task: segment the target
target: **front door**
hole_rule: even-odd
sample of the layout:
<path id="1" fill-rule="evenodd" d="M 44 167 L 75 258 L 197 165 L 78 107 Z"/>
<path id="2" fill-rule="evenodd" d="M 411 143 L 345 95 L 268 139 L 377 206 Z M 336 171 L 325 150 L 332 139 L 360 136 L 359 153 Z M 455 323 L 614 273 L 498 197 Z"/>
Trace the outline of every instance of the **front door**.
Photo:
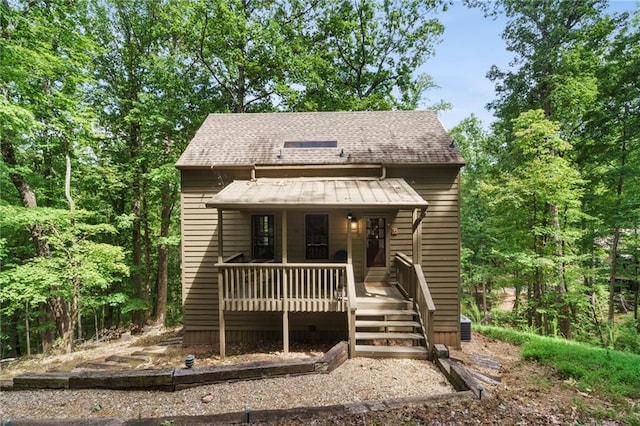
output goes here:
<path id="1" fill-rule="evenodd" d="M 386 219 L 377 217 L 368 217 L 366 220 L 366 239 L 365 243 L 366 257 L 366 277 L 365 281 L 385 281 L 386 277 L 386 251 L 387 247 L 386 236 Z"/>

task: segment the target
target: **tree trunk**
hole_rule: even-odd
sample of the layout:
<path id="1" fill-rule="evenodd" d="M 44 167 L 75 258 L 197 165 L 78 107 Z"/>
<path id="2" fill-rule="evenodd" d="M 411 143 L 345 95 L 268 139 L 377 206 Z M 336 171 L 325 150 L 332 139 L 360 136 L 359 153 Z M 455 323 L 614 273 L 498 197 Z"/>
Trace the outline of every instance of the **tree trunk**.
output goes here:
<path id="1" fill-rule="evenodd" d="M 9 131 L 4 131 L 0 138 L 0 146 L 3 160 L 10 168 L 9 175 L 21 198 L 23 206 L 27 208 L 37 208 L 37 203 L 36 194 L 21 174 L 15 170 L 17 164 L 14 147 L 10 141 L 11 135 Z M 31 237 L 35 247 L 38 257 L 49 257 L 50 253 L 50 247 L 44 235 L 44 230 L 40 224 L 35 224 L 30 228 Z M 52 347 L 54 340 L 54 336 L 49 332 L 45 331 L 41 337 L 43 349 Z M 53 317 L 53 311 L 49 309 L 48 316 Z M 46 304 L 45 307 L 50 309 L 50 305 Z"/>
<path id="2" fill-rule="evenodd" d="M 132 268 L 131 275 L 133 286 L 134 297 L 140 300 L 144 299 L 143 289 L 142 266 L 142 241 L 141 234 L 140 211 L 140 196 L 139 183 L 134 182 L 133 188 L 134 198 L 132 212 L 135 218 L 133 222 L 132 237 Z M 132 323 L 140 328 L 144 326 L 144 310 L 135 310 L 132 315 Z"/>
<path id="3" fill-rule="evenodd" d="M 21 198 L 23 206 L 29 208 L 36 208 L 37 204 L 36 195 L 22 175 L 14 170 L 18 165 L 15 156 L 14 146 L 4 137 L 9 135 L 5 135 L 1 140 L 1 149 L 4 162 L 11 168 L 9 175 Z M 44 232 L 41 225 L 37 224 L 31 227 L 31 236 L 35 246 L 38 256 L 43 257 L 48 257 L 50 253 L 48 242 L 43 237 Z"/>
<path id="4" fill-rule="evenodd" d="M 559 260 L 556 274 L 557 272 L 555 291 L 555 300 L 559 307 L 557 314 L 558 316 L 558 324 L 561 335 L 567 339 L 571 339 L 571 318 L 570 311 L 567 299 L 567 288 L 564 279 L 563 242 L 560 236 L 560 218 L 558 205 L 554 203 L 548 204 L 548 211 L 551 217 L 551 224 L 554 232 L 550 236 L 553 243 L 554 251 L 554 257 Z M 556 155 L 552 151 L 550 155 Z"/>
<path id="5" fill-rule="evenodd" d="M 613 234 L 613 242 L 611 246 L 610 253 L 611 264 L 609 280 L 609 293 L 608 314 L 608 318 L 609 326 L 613 327 L 614 323 L 615 303 L 615 281 L 617 274 L 617 266 L 618 248 L 620 236 L 620 230 L 616 227 Z"/>
<path id="6" fill-rule="evenodd" d="M 134 218 L 132 229 L 132 264 L 131 275 L 134 297 L 140 300 L 144 300 L 144 286 L 142 258 L 143 252 L 141 213 L 142 205 L 142 178 L 140 168 L 137 163 L 139 159 L 141 148 L 140 124 L 136 123 L 132 123 L 129 130 L 129 147 L 131 160 L 133 168 L 132 189 L 133 202 L 132 205 L 132 211 Z M 145 323 L 145 312 L 141 308 L 132 312 L 132 323 L 141 329 Z M 136 91 L 134 97 L 138 95 Z"/>
<path id="7" fill-rule="evenodd" d="M 0 358 L 10 358 L 19 357 L 23 354 L 20 353 L 19 334 L 18 336 L 17 326 L 21 320 L 20 316 L 20 312 L 16 310 L 13 314 L 10 321 L 6 325 L 5 323 L 3 328 L 5 331 L 9 345 L 11 349 L 7 352 L 2 352 Z M 6 346 L 3 345 L 3 350 Z"/>
<path id="8" fill-rule="evenodd" d="M 31 340 L 30 329 L 30 320 L 29 316 L 30 312 L 29 307 L 29 302 L 25 302 L 25 326 L 26 342 L 27 356 L 31 356 L 31 345 L 30 338 Z"/>
<path id="9" fill-rule="evenodd" d="M 80 278 L 74 273 L 72 280 L 73 282 L 73 292 L 71 306 L 68 315 L 70 316 L 67 322 L 70 329 L 66 331 L 66 335 L 69 340 L 65 342 L 66 352 L 70 354 L 73 348 L 75 326 L 78 325 L 78 337 L 81 338 L 81 328 L 79 304 L 80 290 Z M 75 212 L 75 203 L 71 195 L 71 170 L 70 147 L 69 141 L 65 139 L 64 143 L 66 168 L 65 175 L 65 197 L 69 205 L 69 208 L 72 215 L 71 221 L 72 231 L 75 240 L 75 220 L 73 216 Z M 70 265 L 75 266 L 76 262 L 71 253 L 68 253 Z M 74 245 L 78 242 L 74 240 Z"/>
<path id="10" fill-rule="evenodd" d="M 144 282 L 144 289 L 143 291 L 144 299 L 150 308 L 152 299 L 151 290 L 151 274 L 150 270 L 151 266 L 151 239 L 149 225 L 149 216 L 147 199 L 146 194 L 146 185 L 143 183 L 142 200 L 142 207 L 141 216 L 143 224 L 144 236 L 144 263 L 145 267 Z M 144 311 L 144 319 L 145 325 L 149 318 L 149 311 L 148 309 Z"/>
<path id="11" fill-rule="evenodd" d="M 542 282 L 543 276 L 540 266 L 536 266 L 534 274 L 533 291 L 533 303 L 530 303 L 531 308 L 531 321 L 536 329 L 540 329 L 543 324 L 543 318 L 538 308 L 542 307 L 543 286 Z M 541 256 L 540 239 L 535 233 L 534 228 L 536 226 L 537 216 L 537 199 L 534 194 L 533 203 L 533 218 L 531 222 L 531 230 L 533 237 L 533 250 L 537 258 Z"/>
<path id="12" fill-rule="evenodd" d="M 164 326 L 166 323 L 167 297 L 168 291 L 168 247 L 166 243 L 161 243 L 158 248 L 158 269 L 156 294 L 155 323 Z M 171 216 L 174 204 L 175 191 L 171 191 L 169 181 L 165 180 L 162 185 L 161 208 L 161 221 L 160 238 L 165 238 L 169 236 Z"/>
<path id="13" fill-rule="evenodd" d="M 620 237 L 620 227 L 617 220 L 614 228 L 613 241 L 610 252 L 611 265 L 609 281 L 609 308 L 608 317 L 609 325 L 613 328 L 614 322 L 615 283 L 617 275 L 617 267 L 618 249 Z M 621 151 L 620 166 L 616 190 L 616 196 L 615 211 L 614 215 L 617 215 L 621 204 L 624 181 L 624 177 L 626 162 L 626 113 L 623 123 L 623 129 Z"/>
<path id="14" fill-rule="evenodd" d="M 246 112 L 245 109 L 246 87 L 245 86 L 245 71 L 243 66 L 238 66 L 238 74 L 236 90 L 237 90 L 236 95 L 237 96 L 235 108 L 235 113 L 242 113 Z"/>

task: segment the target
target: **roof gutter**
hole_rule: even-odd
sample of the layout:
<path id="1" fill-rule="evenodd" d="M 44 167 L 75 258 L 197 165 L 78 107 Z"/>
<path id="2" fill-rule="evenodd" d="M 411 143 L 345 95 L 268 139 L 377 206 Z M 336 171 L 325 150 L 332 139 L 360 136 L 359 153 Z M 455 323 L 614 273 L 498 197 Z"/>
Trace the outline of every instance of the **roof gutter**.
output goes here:
<path id="1" fill-rule="evenodd" d="M 383 167 L 379 164 L 300 164 L 298 165 L 293 164 L 289 165 L 255 165 L 253 166 L 255 170 L 283 170 L 306 169 L 348 169 L 379 169 Z"/>

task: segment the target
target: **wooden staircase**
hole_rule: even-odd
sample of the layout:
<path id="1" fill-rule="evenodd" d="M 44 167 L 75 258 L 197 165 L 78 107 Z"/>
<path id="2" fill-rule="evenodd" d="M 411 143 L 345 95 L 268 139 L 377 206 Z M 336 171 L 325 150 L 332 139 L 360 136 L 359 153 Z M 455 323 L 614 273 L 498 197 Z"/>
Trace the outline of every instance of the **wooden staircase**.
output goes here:
<path id="1" fill-rule="evenodd" d="M 414 309 L 411 301 L 403 300 L 382 300 L 359 298 L 355 321 L 355 356 L 370 357 L 428 359 L 428 350 L 419 313 Z"/>

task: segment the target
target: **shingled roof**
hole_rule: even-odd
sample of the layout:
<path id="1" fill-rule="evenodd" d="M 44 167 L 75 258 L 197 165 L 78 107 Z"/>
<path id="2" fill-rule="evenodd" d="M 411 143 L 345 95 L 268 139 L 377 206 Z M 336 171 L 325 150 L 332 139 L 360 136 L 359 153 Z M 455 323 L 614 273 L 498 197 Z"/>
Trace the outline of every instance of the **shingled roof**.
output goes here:
<path id="1" fill-rule="evenodd" d="M 198 131 L 176 164 L 177 168 L 198 168 L 218 166 L 288 165 L 391 164 L 445 164 L 462 165 L 464 161 L 457 149 L 450 147 L 451 140 L 435 114 L 429 111 L 367 111 L 361 112 L 259 113 L 235 114 L 210 114 Z"/>

